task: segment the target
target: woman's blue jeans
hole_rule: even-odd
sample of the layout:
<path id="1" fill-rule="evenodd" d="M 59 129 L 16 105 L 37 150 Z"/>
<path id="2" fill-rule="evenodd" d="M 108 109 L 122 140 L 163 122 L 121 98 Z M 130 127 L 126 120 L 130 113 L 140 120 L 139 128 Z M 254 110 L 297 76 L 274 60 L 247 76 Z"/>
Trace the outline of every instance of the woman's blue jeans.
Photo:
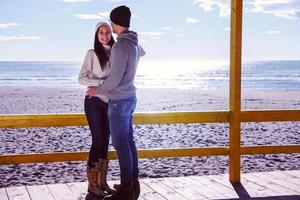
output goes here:
<path id="1" fill-rule="evenodd" d="M 133 113 L 135 109 L 136 105 L 136 96 L 128 98 L 119 100 L 110 100 L 108 107 L 108 114 L 110 130 L 112 140 L 112 144 L 117 152 L 120 167 L 121 175 L 121 184 L 125 185 L 132 184 L 133 176 L 137 176 L 139 171 L 138 168 L 138 163 L 137 150 L 134 139 L 133 134 L 133 124 L 132 126 L 133 118 Z"/>

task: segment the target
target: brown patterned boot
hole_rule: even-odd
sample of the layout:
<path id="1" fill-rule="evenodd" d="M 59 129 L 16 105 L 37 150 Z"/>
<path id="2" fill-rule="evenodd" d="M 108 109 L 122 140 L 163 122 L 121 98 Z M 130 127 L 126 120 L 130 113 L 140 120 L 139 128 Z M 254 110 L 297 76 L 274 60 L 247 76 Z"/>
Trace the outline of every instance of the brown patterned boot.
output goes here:
<path id="1" fill-rule="evenodd" d="M 87 171 L 88 187 L 88 192 L 101 198 L 101 199 L 107 194 L 103 188 L 103 187 L 100 186 L 98 182 L 98 177 L 100 173 L 99 172 L 99 163 L 97 162 L 92 162 L 93 166 L 92 167 L 88 165 L 87 167 Z"/>
<path id="2" fill-rule="evenodd" d="M 108 159 L 99 159 L 99 168 L 98 183 L 103 189 L 104 190 L 108 193 L 106 194 L 111 194 L 115 192 L 115 190 L 110 188 L 107 183 L 107 179 L 108 163 Z"/>

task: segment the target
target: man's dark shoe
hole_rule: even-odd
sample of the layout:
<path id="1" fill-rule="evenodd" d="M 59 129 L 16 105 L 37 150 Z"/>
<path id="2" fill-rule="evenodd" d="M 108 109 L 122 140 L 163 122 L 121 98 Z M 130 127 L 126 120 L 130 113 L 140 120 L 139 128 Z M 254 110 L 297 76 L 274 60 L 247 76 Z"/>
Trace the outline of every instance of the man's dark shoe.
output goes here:
<path id="1" fill-rule="evenodd" d="M 135 178 L 134 176 L 133 183 L 133 188 L 134 192 L 135 200 L 138 200 L 138 198 L 140 194 L 140 185 L 137 175 Z"/>
<path id="2" fill-rule="evenodd" d="M 133 200 L 137 199 L 135 197 L 134 191 L 132 186 L 128 186 L 120 185 L 116 192 L 111 195 L 105 197 L 104 200 Z"/>
<path id="3" fill-rule="evenodd" d="M 138 200 L 138 198 L 140 194 L 140 184 L 137 176 L 134 176 L 133 181 L 133 187 L 134 195 L 135 199 L 133 200 Z M 117 190 L 121 187 L 121 184 L 114 184 L 113 188 Z"/>

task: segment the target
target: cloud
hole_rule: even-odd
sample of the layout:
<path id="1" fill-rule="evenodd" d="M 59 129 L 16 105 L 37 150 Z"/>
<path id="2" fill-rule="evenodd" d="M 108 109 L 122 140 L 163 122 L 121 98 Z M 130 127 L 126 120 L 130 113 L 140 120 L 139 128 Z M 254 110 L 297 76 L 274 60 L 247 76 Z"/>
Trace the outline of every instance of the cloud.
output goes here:
<path id="1" fill-rule="evenodd" d="M 139 35 L 140 40 L 138 41 L 143 41 L 143 43 L 149 43 L 151 41 L 159 40 L 161 39 L 160 35 L 161 36 L 165 34 L 162 32 L 140 32 Z"/>
<path id="2" fill-rule="evenodd" d="M 170 27 L 163 27 L 162 30 L 172 30 L 172 28 Z"/>
<path id="3" fill-rule="evenodd" d="M 149 40 L 160 40 L 162 38 L 158 37 L 150 37 Z"/>
<path id="4" fill-rule="evenodd" d="M 299 19 L 300 15 L 300 1 L 298 0 L 247 0 L 249 1 L 244 1 L 244 12 L 247 13 L 260 13 L 273 15 L 273 16 L 286 19 L 293 20 Z M 198 6 L 206 12 L 214 11 L 215 10 L 219 10 L 219 17 L 223 17 L 228 18 L 230 14 L 230 1 L 228 0 L 194 0 L 193 3 Z"/>
<path id="5" fill-rule="evenodd" d="M 132 18 L 136 18 L 136 19 L 141 17 L 138 15 L 132 14 L 132 16 L 131 14 Z"/>
<path id="6" fill-rule="evenodd" d="M 16 27 L 22 25 L 19 23 L 7 23 L 3 24 L 0 24 L 0 28 L 5 29 L 15 28 Z"/>
<path id="7" fill-rule="evenodd" d="M 101 12 L 97 14 L 104 18 L 108 18 L 110 16 L 110 12 L 106 11 L 105 12 Z"/>
<path id="8" fill-rule="evenodd" d="M 4 41 L 15 40 L 39 40 L 42 39 L 38 36 L 27 36 L 23 35 L 17 36 L 10 36 L 0 35 L 0 42 Z"/>
<path id="9" fill-rule="evenodd" d="M 103 20 L 104 18 L 99 15 L 93 14 L 76 14 L 75 16 L 81 19 L 88 20 L 99 19 Z"/>
<path id="10" fill-rule="evenodd" d="M 93 20 L 95 19 L 100 20 L 104 20 L 108 18 L 110 13 L 108 12 L 101 12 L 97 14 L 76 14 L 75 16 L 81 19 L 88 20 Z"/>
<path id="11" fill-rule="evenodd" d="M 60 1 L 68 3 L 72 3 L 83 2 L 88 2 L 92 0 L 58 0 Z"/>
<path id="12" fill-rule="evenodd" d="M 266 31 L 267 34 L 279 34 L 280 32 L 281 31 L 273 30 L 269 30 L 271 31 Z"/>
<path id="13" fill-rule="evenodd" d="M 227 27 L 223 29 L 228 32 L 229 30 L 230 32 L 230 27 Z"/>
<path id="14" fill-rule="evenodd" d="M 174 36 L 178 37 L 182 37 L 184 35 L 181 34 L 177 34 Z"/>
<path id="15" fill-rule="evenodd" d="M 149 37 L 155 36 L 159 36 L 163 35 L 163 32 L 143 32 L 139 33 L 139 36 L 148 37 L 151 36 Z"/>
<path id="16" fill-rule="evenodd" d="M 230 5 L 228 0 L 194 0 L 193 3 L 201 8 L 206 12 L 212 11 L 216 9 L 219 9 L 219 17 L 223 17 L 228 18 L 230 14 Z"/>
<path id="17" fill-rule="evenodd" d="M 195 18 L 187 17 L 186 20 L 187 25 L 188 24 L 192 24 L 200 22 L 199 21 L 199 20 Z"/>
<path id="18" fill-rule="evenodd" d="M 255 0 L 253 1 L 255 2 L 247 4 L 249 5 L 247 6 L 251 8 L 246 10 L 250 10 L 250 12 L 259 13 L 269 14 L 274 16 L 277 17 L 290 20 L 295 20 L 299 19 L 300 13 L 300 1 L 298 0 Z M 251 7 L 251 5 L 252 6 L 252 10 Z"/>
<path id="19" fill-rule="evenodd" d="M 122 2 L 124 0 L 108 0 L 111 2 Z"/>

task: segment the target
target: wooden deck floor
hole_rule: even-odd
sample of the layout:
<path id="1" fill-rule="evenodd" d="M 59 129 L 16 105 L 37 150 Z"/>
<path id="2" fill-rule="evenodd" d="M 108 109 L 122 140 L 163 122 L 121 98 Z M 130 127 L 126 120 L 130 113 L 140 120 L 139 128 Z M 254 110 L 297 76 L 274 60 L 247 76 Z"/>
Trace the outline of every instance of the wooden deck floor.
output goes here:
<path id="1" fill-rule="evenodd" d="M 300 170 L 298 171 L 282 171 L 258 173 L 242 174 L 241 184 L 231 184 L 228 180 L 228 175 L 206 176 L 194 176 L 169 178 L 147 179 L 141 179 L 141 193 L 140 200 L 188 200 L 211 199 L 296 199 L 300 200 Z M 7 188 L 0 188 L 0 200 L 14 199 L 15 200 L 67 200 L 73 200 L 84 199 L 86 193 L 87 183 L 85 182 L 77 182 L 79 183 L 55 184 L 32 186 L 11 187 Z M 113 184 L 115 182 L 109 182 L 109 184 Z"/>

